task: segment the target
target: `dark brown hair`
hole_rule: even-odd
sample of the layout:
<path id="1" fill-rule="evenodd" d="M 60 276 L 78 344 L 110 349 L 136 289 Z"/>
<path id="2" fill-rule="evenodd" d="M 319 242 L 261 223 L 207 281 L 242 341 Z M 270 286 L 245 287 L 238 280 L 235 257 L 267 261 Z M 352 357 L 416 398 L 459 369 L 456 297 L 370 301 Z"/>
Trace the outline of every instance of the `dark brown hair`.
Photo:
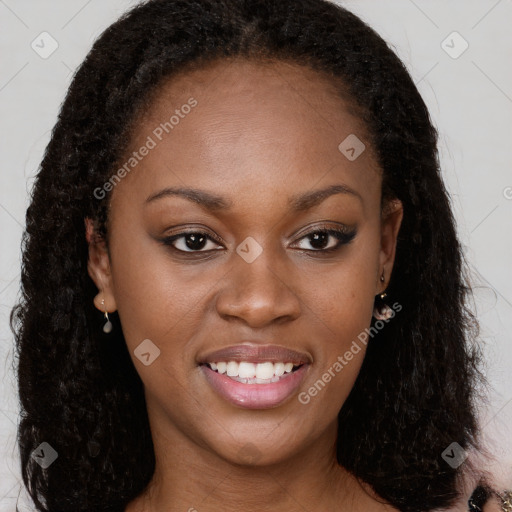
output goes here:
<path id="1" fill-rule="evenodd" d="M 473 317 L 464 305 L 466 293 L 463 258 L 448 197 L 440 172 L 437 150 L 437 134 L 423 100 L 401 61 L 376 32 L 344 8 L 323 0 L 151 0 L 138 5 L 103 32 L 73 78 L 38 173 L 27 214 L 23 245 L 22 298 L 11 316 L 17 342 L 19 392 L 22 408 L 19 437 L 23 478 L 39 511 L 123 511 L 127 504 L 143 491 L 153 475 L 155 460 L 141 381 L 128 354 L 120 325 L 116 325 L 106 344 L 101 331 L 101 315 L 92 304 L 97 290 L 87 272 L 88 253 L 83 218 L 95 219 L 100 234 L 106 236 L 108 195 L 99 201 L 93 192 L 109 179 L 122 152 L 129 146 L 132 123 L 162 83 L 180 71 L 228 57 L 280 59 L 308 66 L 327 74 L 348 91 L 370 134 L 370 142 L 383 172 L 383 199 L 395 197 L 403 201 L 404 217 L 399 234 L 395 265 L 387 293 L 391 303 L 398 301 L 404 309 L 371 339 L 359 376 L 339 415 L 338 461 L 398 509 L 411 512 L 449 506 L 458 495 L 456 482 L 461 469 L 453 469 L 440 455 L 454 441 L 467 450 L 476 443 L 477 429 L 473 402 L 479 356 L 472 339 Z M 59 460 L 44 471 L 29 455 L 44 440 L 59 452 Z"/>

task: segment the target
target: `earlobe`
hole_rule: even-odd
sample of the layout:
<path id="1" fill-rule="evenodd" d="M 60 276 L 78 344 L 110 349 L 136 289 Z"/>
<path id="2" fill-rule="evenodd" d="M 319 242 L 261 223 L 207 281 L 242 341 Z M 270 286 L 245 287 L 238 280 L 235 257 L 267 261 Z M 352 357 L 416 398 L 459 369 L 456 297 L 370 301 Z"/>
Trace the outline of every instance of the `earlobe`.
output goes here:
<path id="1" fill-rule="evenodd" d="M 99 291 L 94 300 L 95 307 L 102 312 L 114 312 L 117 308 L 113 290 L 113 286 L 109 255 L 106 246 L 104 239 L 98 235 L 95 229 L 93 221 L 89 218 L 85 218 L 86 239 L 88 244 L 88 260 L 87 267 L 89 275 L 94 282 Z"/>

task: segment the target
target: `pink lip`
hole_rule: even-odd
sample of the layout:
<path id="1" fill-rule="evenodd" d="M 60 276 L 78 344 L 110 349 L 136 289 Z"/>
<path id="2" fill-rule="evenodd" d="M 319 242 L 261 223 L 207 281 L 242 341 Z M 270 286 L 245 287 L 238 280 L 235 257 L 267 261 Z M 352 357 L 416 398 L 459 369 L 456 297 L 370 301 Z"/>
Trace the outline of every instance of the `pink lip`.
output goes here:
<path id="1" fill-rule="evenodd" d="M 220 374 L 213 370 L 206 364 L 202 364 L 200 367 L 208 382 L 216 392 L 220 394 L 223 398 L 234 405 L 249 409 L 263 409 L 276 407 L 293 395 L 303 381 L 310 364 L 304 364 L 294 372 L 283 375 L 278 382 L 263 384 L 245 384 L 234 380 L 224 374 Z"/>
<path id="2" fill-rule="evenodd" d="M 264 345 L 247 342 L 247 344 L 240 344 L 220 349 L 198 358 L 198 363 L 201 364 L 212 362 L 229 361 L 235 361 L 239 362 L 243 361 L 256 363 L 269 361 L 270 362 L 291 362 L 296 366 L 312 362 L 312 357 L 307 353 L 303 353 L 284 347 L 276 345 Z"/>

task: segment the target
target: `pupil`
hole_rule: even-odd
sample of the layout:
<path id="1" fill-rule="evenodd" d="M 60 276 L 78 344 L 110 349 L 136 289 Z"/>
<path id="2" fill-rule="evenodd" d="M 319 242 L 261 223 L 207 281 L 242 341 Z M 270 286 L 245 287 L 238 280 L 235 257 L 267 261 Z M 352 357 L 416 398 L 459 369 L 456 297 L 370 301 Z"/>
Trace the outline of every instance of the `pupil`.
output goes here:
<path id="1" fill-rule="evenodd" d="M 193 234 L 188 234 L 186 237 L 186 244 L 189 249 L 191 249 L 196 250 L 201 249 L 204 247 L 204 243 L 206 240 L 206 236 L 192 233 Z M 191 243 L 188 242 L 191 241 Z"/>
<path id="2" fill-rule="evenodd" d="M 329 234 L 324 232 L 318 232 L 311 235 L 310 235 L 312 239 L 310 243 L 313 247 L 319 249 L 317 248 L 323 248 L 328 240 Z M 316 245 L 320 240 L 320 247 Z"/>

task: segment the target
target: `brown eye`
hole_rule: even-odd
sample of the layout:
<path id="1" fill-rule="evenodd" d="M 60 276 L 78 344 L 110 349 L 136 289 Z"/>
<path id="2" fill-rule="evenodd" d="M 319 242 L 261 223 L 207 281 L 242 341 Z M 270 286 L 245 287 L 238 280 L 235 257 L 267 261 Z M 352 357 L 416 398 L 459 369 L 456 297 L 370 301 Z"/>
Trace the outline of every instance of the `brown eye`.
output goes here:
<path id="1" fill-rule="evenodd" d="M 309 249 L 305 246 L 300 248 L 307 251 L 329 253 L 339 249 L 353 240 L 356 234 L 355 230 L 349 231 L 343 228 L 337 229 L 330 228 L 328 229 L 316 229 L 300 239 L 305 240 L 314 249 Z"/>
<path id="2" fill-rule="evenodd" d="M 172 246 L 175 250 L 183 252 L 207 252 L 211 250 L 215 250 L 215 240 L 205 232 L 199 231 L 191 231 L 187 232 L 184 232 L 173 235 L 162 240 L 163 244 Z M 208 242 L 212 242 L 209 248 L 208 246 Z M 179 243 L 175 244 L 176 240 Z"/>

